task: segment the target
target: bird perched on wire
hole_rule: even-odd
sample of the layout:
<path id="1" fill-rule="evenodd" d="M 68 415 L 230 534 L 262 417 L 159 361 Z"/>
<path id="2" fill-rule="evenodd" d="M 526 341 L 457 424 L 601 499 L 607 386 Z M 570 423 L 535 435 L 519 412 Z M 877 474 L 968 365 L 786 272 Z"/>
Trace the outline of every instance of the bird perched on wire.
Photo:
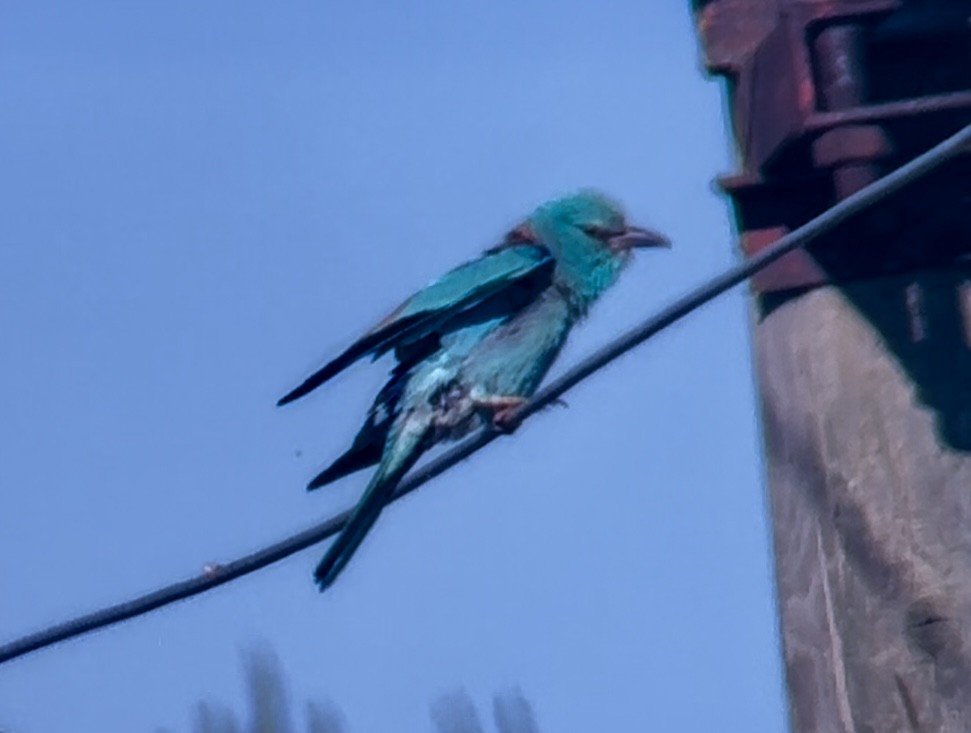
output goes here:
<path id="1" fill-rule="evenodd" d="M 402 477 L 426 450 L 438 442 L 457 439 L 485 424 L 504 431 L 515 425 L 515 411 L 532 395 L 560 351 L 570 331 L 598 297 L 614 283 L 635 247 L 669 247 L 668 239 L 658 233 L 629 224 L 619 206 L 601 194 L 589 191 L 544 203 L 494 247 L 475 260 L 460 266 L 418 291 L 351 346 L 278 401 L 281 406 L 306 395 L 362 357 L 378 357 L 393 350 L 397 362 L 350 448 L 310 482 L 307 489 L 316 489 L 350 473 L 378 463 L 378 467 L 348 521 L 316 569 L 315 578 L 322 591 L 335 580 L 371 528 Z"/>

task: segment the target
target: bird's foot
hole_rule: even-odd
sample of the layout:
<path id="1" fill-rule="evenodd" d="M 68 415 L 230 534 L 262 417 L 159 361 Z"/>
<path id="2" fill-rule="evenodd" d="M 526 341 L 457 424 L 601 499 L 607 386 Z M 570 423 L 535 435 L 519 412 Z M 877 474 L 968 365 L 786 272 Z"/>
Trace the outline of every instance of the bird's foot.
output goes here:
<path id="1" fill-rule="evenodd" d="M 491 412 L 493 429 L 509 435 L 517 429 L 520 423 L 518 416 L 518 411 L 526 401 L 525 397 L 497 395 L 475 399 L 476 407 Z"/>

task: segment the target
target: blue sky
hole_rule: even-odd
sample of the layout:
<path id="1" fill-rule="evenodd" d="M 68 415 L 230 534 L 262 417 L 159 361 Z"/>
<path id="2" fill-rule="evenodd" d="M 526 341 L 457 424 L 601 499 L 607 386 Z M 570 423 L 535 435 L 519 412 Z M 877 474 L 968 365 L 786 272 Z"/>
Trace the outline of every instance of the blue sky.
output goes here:
<path id="1" fill-rule="evenodd" d="M 371 3 L 229 1 L 55 3 L 33 0 L 0 7 L 0 326 L 5 348 L 0 393 L 0 636 L 3 640 L 189 576 L 323 519 L 357 499 L 365 473 L 311 495 L 303 484 L 351 440 L 388 364 L 360 365 L 292 409 L 274 409 L 274 400 L 416 288 L 485 248 L 539 202 L 580 187 L 598 186 L 625 203 L 633 220 L 666 232 L 676 244 L 671 252 L 643 253 L 572 338 L 554 374 L 734 259 L 729 210 L 711 180 L 733 167 L 718 84 L 703 77 L 686 2 Z M 429 702 L 460 685 L 486 708 L 493 693 L 517 684 L 532 703 L 542 730 L 782 731 L 784 708 L 747 327 L 748 295 L 739 289 L 578 387 L 566 401 L 388 510 L 340 582 L 322 596 L 309 580 L 321 547 L 211 593 L 0 667 L 0 729 L 6 733 L 189 730 L 193 704 L 202 698 L 244 708 L 240 652 L 260 641 L 277 651 L 294 699 L 327 699 L 343 710 L 350 731 L 430 730 Z"/>

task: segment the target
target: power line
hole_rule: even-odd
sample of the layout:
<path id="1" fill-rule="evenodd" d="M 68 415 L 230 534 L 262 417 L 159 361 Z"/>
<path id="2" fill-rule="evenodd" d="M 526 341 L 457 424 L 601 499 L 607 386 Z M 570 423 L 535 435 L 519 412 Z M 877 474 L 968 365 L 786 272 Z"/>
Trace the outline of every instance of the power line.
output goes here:
<path id="1" fill-rule="evenodd" d="M 924 175 L 954 156 L 971 149 L 971 129 L 969 125 L 912 161 L 850 196 L 756 255 L 729 268 L 703 285 L 683 296 L 652 317 L 583 360 L 537 393 L 517 412 L 517 423 L 555 402 L 574 386 L 630 350 L 784 256 L 828 232 L 842 222 Z M 126 602 L 84 615 L 0 646 L 0 664 L 57 643 L 146 613 L 155 609 L 199 594 L 274 563 L 337 534 L 348 519 L 350 512 L 343 512 L 307 530 L 191 579 L 173 584 Z M 397 500 L 493 442 L 501 434 L 487 428 L 416 471 L 399 485 L 391 501 Z"/>

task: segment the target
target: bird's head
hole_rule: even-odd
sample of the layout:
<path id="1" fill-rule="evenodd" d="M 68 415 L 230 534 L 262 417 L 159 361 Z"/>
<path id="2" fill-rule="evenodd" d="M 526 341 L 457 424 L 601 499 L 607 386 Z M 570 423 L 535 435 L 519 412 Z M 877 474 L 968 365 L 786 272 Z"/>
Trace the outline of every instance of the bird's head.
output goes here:
<path id="1" fill-rule="evenodd" d="M 532 242 L 546 247 L 557 261 L 555 280 L 576 296 L 577 303 L 583 310 L 614 282 L 635 248 L 670 247 L 670 241 L 659 233 L 628 223 L 621 207 L 603 194 L 593 191 L 582 192 L 545 203 L 507 237 L 507 241 Z"/>

